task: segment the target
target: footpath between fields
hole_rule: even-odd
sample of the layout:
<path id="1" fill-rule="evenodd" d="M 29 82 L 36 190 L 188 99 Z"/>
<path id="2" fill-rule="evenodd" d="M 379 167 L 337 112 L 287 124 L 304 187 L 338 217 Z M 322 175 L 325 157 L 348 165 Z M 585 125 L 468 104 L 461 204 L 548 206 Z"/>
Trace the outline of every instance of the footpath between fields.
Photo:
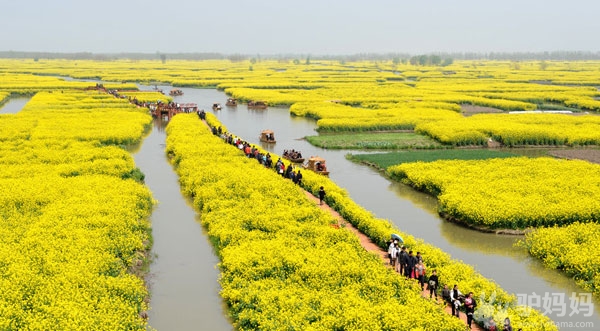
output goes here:
<path id="1" fill-rule="evenodd" d="M 339 213 L 323 202 L 320 206 L 321 209 L 331 214 L 338 222 L 338 227 L 347 229 L 355 234 L 358 238 L 361 245 L 366 251 L 376 253 L 381 259 L 384 264 L 391 269 L 392 268 L 387 257 L 387 251 L 378 246 L 368 237 L 357 229 L 350 223 L 344 220 Z M 319 205 L 319 198 L 314 196 L 309 191 L 304 191 L 307 197 L 318 205 Z M 480 326 L 473 322 L 471 330 L 478 330 L 485 331 Z M 426 288 L 421 294 L 426 300 L 429 300 L 429 292 Z M 444 311 L 448 314 L 452 313 L 450 305 L 445 305 Z M 463 313 L 460 314 L 460 319 L 467 325 L 466 315 Z M 439 298 L 437 299 L 440 304 L 442 302 L 441 295 L 438 293 Z M 400 278 L 401 275 L 397 274 Z M 436 300 L 435 298 L 431 300 Z"/>

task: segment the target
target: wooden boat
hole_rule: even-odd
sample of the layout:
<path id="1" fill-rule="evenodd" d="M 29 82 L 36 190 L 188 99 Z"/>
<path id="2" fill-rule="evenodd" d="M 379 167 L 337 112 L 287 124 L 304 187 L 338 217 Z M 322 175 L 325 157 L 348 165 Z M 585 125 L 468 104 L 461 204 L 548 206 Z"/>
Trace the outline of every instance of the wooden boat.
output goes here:
<path id="1" fill-rule="evenodd" d="M 267 106 L 266 102 L 262 101 L 248 101 L 248 105 L 247 106 L 248 108 L 259 109 L 266 109 L 267 107 Z"/>
<path id="2" fill-rule="evenodd" d="M 259 135 L 259 140 L 262 142 L 271 143 L 275 143 L 276 141 L 274 137 L 274 132 L 270 130 L 263 130 L 261 133 L 260 137 Z"/>
<path id="3" fill-rule="evenodd" d="M 329 171 L 328 171 L 325 163 L 325 159 L 321 158 L 317 156 L 311 156 L 306 164 L 303 165 L 304 168 L 307 169 L 311 170 L 319 174 L 325 175 L 329 175 Z"/>
<path id="4" fill-rule="evenodd" d="M 183 95 L 183 91 L 180 89 L 172 89 L 169 93 L 170 96 L 179 96 Z"/>
<path id="5" fill-rule="evenodd" d="M 298 151 L 293 151 L 295 150 L 289 151 L 285 150 L 282 156 L 285 159 L 289 160 L 290 162 L 297 163 L 303 163 L 305 159 L 305 158 L 302 157 L 300 152 Z M 292 156 L 297 156 L 295 155 L 299 155 L 299 157 L 294 157 Z"/>
<path id="6" fill-rule="evenodd" d="M 221 104 L 219 103 L 214 103 L 212 106 L 213 111 L 220 110 L 222 109 Z"/>
<path id="7" fill-rule="evenodd" d="M 226 104 L 226 106 L 237 106 L 237 100 L 233 98 L 228 98 Z"/>

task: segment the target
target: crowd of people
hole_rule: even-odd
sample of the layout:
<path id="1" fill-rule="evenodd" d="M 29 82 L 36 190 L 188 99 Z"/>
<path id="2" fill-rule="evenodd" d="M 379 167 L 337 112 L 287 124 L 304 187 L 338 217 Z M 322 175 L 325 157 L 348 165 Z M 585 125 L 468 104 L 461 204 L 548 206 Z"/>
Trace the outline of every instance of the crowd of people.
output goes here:
<path id="1" fill-rule="evenodd" d="M 412 250 L 407 250 L 406 246 L 400 244 L 397 239 L 391 238 L 388 242 L 388 256 L 390 265 L 398 272 L 408 278 L 417 280 L 421 287 L 421 290 L 424 291 L 425 281 L 425 274 L 426 270 L 421 253 L 417 252 L 414 256 Z M 435 292 L 434 290 L 431 294 Z M 436 286 L 437 284 L 432 285 Z"/>
<path id="2" fill-rule="evenodd" d="M 136 98 L 138 97 L 128 95 L 128 93 L 124 94 L 115 89 L 106 89 L 103 84 L 97 83 L 95 87 L 90 87 L 90 89 L 94 89 L 105 92 L 112 95 L 117 98 L 122 99 L 128 99 L 129 102 L 139 107 L 143 107 L 148 108 L 153 116 L 158 116 L 158 110 L 165 110 L 172 109 L 176 113 L 191 113 L 197 111 L 198 114 L 201 112 L 196 110 L 195 104 L 182 104 L 171 101 L 172 102 L 165 103 L 160 100 L 155 101 L 157 102 L 141 101 Z"/>
<path id="3" fill-rule="evenodd" d="M 437 274 L 437 270 L 432 270 L 431 274 L 427 277 L 426 268 L 420 251 L 413 255 L 413 251 L 408 249 L 397 238 L 391 237 L 388 241 L 388 255 L 389 263 L 393 269 L 408 279 L 415 279 L 420 286 L 421 291 L 425 291 L 425 283 L 429 294 L 429 299 L 438 298 L 438 293 L 439 279 Z M 469 329 L 472 326 L 475 310 L 477 306 L 477 301 L 473 296 L 473 292 L 469 292 L 465 297 L 455 284 L 451 290 L 445 284 L 440 294 L 442 298 L 451 308 L 453 316 L 460 317 L 460 311 L 463 310 L 467 317 L 467 322 Z M 495 322 L 492 317 L 487 317 L 483 322 L 485 329 L 491 331 L 499 330 Z M 504 331 L 513 331 L 509 318 L 506 318 L 502 329 Z"/>
<path id="4" fill-rule="evenodd" d="M 204 120 L 206 119 L 206 111 L 205 113 L 204 109 L 202 109 L 197 111 L 197 116 L 198 114 L 199 119 Z"/>
<path id="5" fill-rule="evenodd" d="M 221 127 L 211 127 L 211 131 L 213 135 L 221 137 L 226 143 L 236 146 L 239 149 L 249 158 L 254 158 L 261 164 L 268 168 L 273 168 L 276 172 L 284 177 L 292 180 L 296 184 L 300 185 L 302 181 L 303 176 L 300 169 L 296 169 L 291 163 L 286 167 L 280 157 L 275 163 L 270 154 L 261 152 L 258 148 L 244 140 L 229 133 L 223 131 Z M 199 112 L 199 116 L 202 120 L 202 117 Z"/>

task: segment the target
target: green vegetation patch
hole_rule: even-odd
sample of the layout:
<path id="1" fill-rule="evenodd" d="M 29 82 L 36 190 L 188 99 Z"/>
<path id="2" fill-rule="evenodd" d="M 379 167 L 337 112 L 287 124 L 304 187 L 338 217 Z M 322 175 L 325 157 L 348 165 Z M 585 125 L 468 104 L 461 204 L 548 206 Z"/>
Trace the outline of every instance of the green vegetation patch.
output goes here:
<path id="1" fill-rule="evenodd" d="M 425 149 L 446 148 L 438 142 L 429 137 L 410 132 L 385 132 L 383 133 L 363 133 L 341 134 L 335 134 L 315 136 L 307 136 L 306 138 L 312 145 L 324 148 L 335 149 Z"/>
<path id="2" fill-rule="evenodd" d="M 348 154 L 348 159 L 355 161 L 374 164 L 383 169 L 386 169 L 390 166 L 403 163 L 418 162 L 416 161 L 430 162 L 438 160 L 479 160 L 495 158 L 505 158 L 519 156 L 518 154 L 504 151 L 491 150 L 485 149 L 447 149 L 445 150 L 417 151 L 402 151 L 385 153 L 363 154 Z"/>

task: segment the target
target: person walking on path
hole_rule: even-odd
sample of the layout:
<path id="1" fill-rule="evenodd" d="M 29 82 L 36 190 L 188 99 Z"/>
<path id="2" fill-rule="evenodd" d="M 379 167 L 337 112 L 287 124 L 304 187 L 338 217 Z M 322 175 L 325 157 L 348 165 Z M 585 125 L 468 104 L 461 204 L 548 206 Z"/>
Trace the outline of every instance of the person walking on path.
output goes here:
<path id="1" fill-rule="evenodd" d="M 415 277 L 418 281 L 420 285 L 421 289 L 421 291 L 424 291 L 424 279 L 426 270 L 425 266 L 422 261 L 418 261 L 414 269 L 415 275 Z"/>
<path id="2" fill-rule="evenodd" d="M 405 270 L 405 275 L 407 279 L 411 278 L 415 278 L 414 268 L 417 264 L 417 260 L 415 256 L 414 257 L 413 252 L 411 249 L 407 257 L 407 262 Z"/>
<path id="3" fill-rule="evenodd" d="M 404 275 L 404 270 L 406 267 L 408 254 L 406 251 L 406 247 L 402 245 L 401 248 L 398 253 L 397 260 L 397 271 L 398 271 L 400 275 Z"/>
<path id="4" fill-rule="evenodd" d="M 296 184 L 301 185 L 302 183 L 302 175 L 300 170 L 298 170 L 295 177 L 293 181 Z"/>
<path id="5" fill-rule="evenodd" d="M 323 186 L 321 186 L 318 193 L 319 197 L 319 204 L 322 205 L 323 203 L 324 198 L 326 194 Z"/>
<path id="6" fill-rule="evenodd" d="M 432 274 L 429 278 L 428 283 L 428 287 L 430 299 L 432 299 L 432 297 L 434 294 L 437 300 L 438 297 L 436 292 L 438 284 L 438 280 L 437 271 L 433 269 Z"/>
<path id="7" fill-rule="evenodd" d="M 448 287 L 448 285 L 444 285 L 444 287 L 442 290 L 442 298 L 446 303 L 451 304 L 452 304 L 451 294 L 451 290 Z"/>
<path id="8" fill-rule="evenodd" d="M 458 285 L 455 284 L 452 291 L 450 292 L 452 308 L 452 315 L 459 317 L 459 308 L 461 305 L 460 298 L 462 295 L 460 291 L 458 289 Z"/>
<path id="9" fill-rule="evenodd" d="M 390 245 L 388 249 L 388 254 L 390 262 L 390 264 L 394 269 L 397 261 L 397 259 L 398 241 L 393 241 Z"/>
<path id="10" fill-rule="evenodd" d="M 465 298 L 464 302 L 467 318 L 467 323 L 470 330 L 472 324 L 474 311 L 477 305 L 476 301 L 473 297 L 473 292 L 469 292 L 468 296 Z"/>

